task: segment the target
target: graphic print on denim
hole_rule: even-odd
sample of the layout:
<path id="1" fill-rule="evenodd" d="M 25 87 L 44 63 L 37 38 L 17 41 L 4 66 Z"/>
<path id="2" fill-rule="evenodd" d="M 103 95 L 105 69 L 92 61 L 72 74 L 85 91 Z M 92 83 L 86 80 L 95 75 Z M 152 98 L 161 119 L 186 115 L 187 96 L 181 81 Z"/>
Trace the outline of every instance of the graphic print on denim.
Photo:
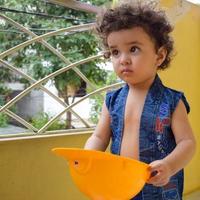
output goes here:
<path id="1" fill-rule="evenodd" d="M 140 160 L 148 164 L 155 160 L 158 160 L 163 158 L 173 151 L 176 145 L 172 130 L 171 129 L 171 117 L 180 99 L 184 102 L 188 113 L 190 109 L 189 105 L 183 93 L 166 87 L 163 85 L 158 75 L 156 75 L 155 79 L 150 88 L 147 94 L 142 112 L 141 119 L 139 134 L 139 148 L 140 154 L 139 156 Z M 126 101 L 129 90 L 129 86 L 126 84 L 125 86 L 117 90 L 113 91 L 107 93 L 106 98 L 106 105 L 108 109 L 111 119 L 112 142 L 111 147 L 111 152 L 114 154 L 120 154 L 121 144 L 122 139 L 123 135 L 124 119 L 124 114 Z M 183 184 L 183 169 L 175 175 L 171 179 L 169 185 L 173 186 L 174 184 L 175 188 L 171 187 L 157 187 L 147 184 L 144 187 L 142 191 L 137 197 L 133 198 L 135 200 L 182 200 Z"/>

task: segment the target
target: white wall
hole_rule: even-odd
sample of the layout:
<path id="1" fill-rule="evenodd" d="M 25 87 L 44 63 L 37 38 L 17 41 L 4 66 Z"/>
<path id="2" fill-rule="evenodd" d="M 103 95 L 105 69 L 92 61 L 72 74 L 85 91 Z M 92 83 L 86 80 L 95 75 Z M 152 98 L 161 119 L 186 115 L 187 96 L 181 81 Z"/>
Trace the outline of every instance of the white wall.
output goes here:
<path id="1" fill-rule="evenodd" d="M 61 105 L 55 100 L 47 94 L 45 92 L 44 97 L 44 112 L 46 112 L 52 115 L 53 117 L 56 113 L 57 114 L 63 110 L 65 108 Z M 89 104 L 89 99 L 87 99 L 82 102 L 74 107 L 73 110 L 77 112 L 81 117 L 85 119 L 89 119 L 89 114 L 91 107 L 90 102 Z M 47 88 L 57 96 L 58 96 L 57 91 L 57 90 L 53 84 L 49 81 L 45 86 Z M 76 98 L 75 101 L 76 101 L 81 98 Z M 65 116 L 65 115 L 63 115 L 62 117 L 64 120 Z M 71 102 L 71 99 L 70 100 Z M 74 120 L 74 117 L 73 118 Z"/>

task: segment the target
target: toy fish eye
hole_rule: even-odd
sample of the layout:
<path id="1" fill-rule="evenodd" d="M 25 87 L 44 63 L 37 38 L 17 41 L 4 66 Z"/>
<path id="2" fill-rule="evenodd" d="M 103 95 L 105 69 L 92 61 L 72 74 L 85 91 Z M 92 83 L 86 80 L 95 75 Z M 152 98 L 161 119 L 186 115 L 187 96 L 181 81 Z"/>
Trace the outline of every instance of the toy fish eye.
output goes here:
<path id="1" fill-rule="evenodd" d="M 77 165 L 80 163 L 78 161 L 74 161 L 74 164 Z"/>

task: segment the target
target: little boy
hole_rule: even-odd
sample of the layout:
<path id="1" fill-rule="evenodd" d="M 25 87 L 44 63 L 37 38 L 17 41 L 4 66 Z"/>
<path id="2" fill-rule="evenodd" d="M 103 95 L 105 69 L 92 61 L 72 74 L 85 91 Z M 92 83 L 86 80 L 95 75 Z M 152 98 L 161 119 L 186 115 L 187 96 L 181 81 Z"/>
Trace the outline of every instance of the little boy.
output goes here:
<path id="1" fill-rule="evenodd" d="M 167 68 L 170 62 L 173 48 L 173 41 L 169 34 L 173 29 L 167 20 L 164 12 L 156 10 L 149 4 L 141 4 L 133 5 L 129 4 L 123 4 L 113 9 L 108 9 L 99 21 L 97 25 L 97 30 L 108 52 L 106 56 L 111 58 L 114 70 L 118 77 L 127 83 L 125 86 L 117 90 L 107 93 L 100 119 L 95 131 L 86 143 L 85 149 L 92 149 L 105 151 L 112 137 L 111 153 L 140 160 L 150 165 L 151 177 L 141 192 L 133 199 L 138 200 L 181 200 L 183 189 L 183 169 L 191 159 L 195 151 L 195 141 L 191 127 L 188 120 L 187 114 L 191 110 L 183 93 L 166 87 L 162 83 L 157 73 L 158 70 Z"/>

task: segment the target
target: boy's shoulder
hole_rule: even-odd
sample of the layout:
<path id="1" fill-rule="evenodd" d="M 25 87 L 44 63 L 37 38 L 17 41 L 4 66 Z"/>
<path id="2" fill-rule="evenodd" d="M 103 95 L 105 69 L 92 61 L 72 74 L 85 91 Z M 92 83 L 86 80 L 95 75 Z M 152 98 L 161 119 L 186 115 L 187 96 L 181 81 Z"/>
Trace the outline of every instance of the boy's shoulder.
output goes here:
<path id="1" fill-rule="evenodd" d="M 127 89 L 127 85 L 125 84 L 126 85 L 122 86 L 119 88 L 107 91 L 106 96 L 106 98 L 110 98 L 115 97 L 122 93 Z"/>
<path id="2" fill-rule="evenodd" d="M 166 94 L 170 94 L 174 96 L 175 95 L 181 95 L 184 93 L 182 91 L 176 90 L 176 89 L 165 86 L 164 85 L 165 91 Z"/>
<path id="3" fill-rule="evenodd" d="M 171 91 L 175 93 L 178 93 L 182 91 L 166 86 L 166 85 L 163 86 L 167 89 L 165 90 Z"/>
<path id="4" fill-rule="evenodd" d="M 186 108 L 188 114 L 190 111 L 190 107 L 188 102 L 184 94 L 184 92 L 171 88 L 165 86 L 164 94 L 165 98 L 167 98 L 173 105 L 174 109 L 175 109 L 179 101 L 182 100 Z"/>
<path id="5" fill-rule="evenodd" d="M 108 91 L 107 90 L 105 101 L 108 108 L 109 108 L 111 104 L 116 103 L 117 98 L 118 99 L 117 97 L 121 96 L 127 89 L 127 85 L 125 85 L 121 87 L 120 88 Z"/>

